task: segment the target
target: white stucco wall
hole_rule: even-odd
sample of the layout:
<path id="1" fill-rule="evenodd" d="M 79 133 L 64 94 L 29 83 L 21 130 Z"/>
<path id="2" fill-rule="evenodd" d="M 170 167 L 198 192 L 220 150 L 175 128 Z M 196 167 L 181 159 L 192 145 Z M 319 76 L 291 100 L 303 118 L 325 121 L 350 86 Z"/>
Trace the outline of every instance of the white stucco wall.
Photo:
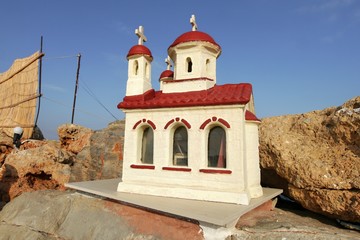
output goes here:
<path id="1" fill-rule="evenodd" d="M 247 154 L 248 150 L 252 151 L 257 147 L 255 139 L 254 129 L 249 130 L 250 136 L 245 138 L 244 105 L 230 105 L 232 106 L 181 108 L 164 108 L 153 110 L 126 110 L 126 124 L 124 150 L 123 179 L 118 187 L 118 191 L 141 193 L 155 195 L 188 198 L 203 200 L 230 202 L 244 204 L 249 204 L 250 194 L 249 186 L 253 187 L 254 183 L 260 182 L 259 175 L 255 170 L 254 165 L 245 163 L 245 159 L 249 157 L 256 161 L 255 155 L 259 153 Z M 198 171 L 202 169 L 208 169 L 207 164 L 207 144 L 209 129 L 215 125 L 222 126 L 226 132 L 227 150 L 227 166 L 225 170 L 231 170 L 231 174 L 205 173 Z M 180 119 L 184 119 L 192 126 L 188 131 L 188 167 L 191 172 L 185 172 L 162 170 L 163 167 L 185 168 L 181 166 L 172 166 L 172 138 L 174 129 L 178 126 L 183 124 Z M 142 134 L 142 127 L 148 119 L 156 125 L 154 132 L 154 163 L 155 169 L 139 169 L 131 168 L 131 164 L 143 165 L 140 161 Z M 216 121 L 209 123 L 204 129 L 200 129 L 201 125 L 208 119 L 213 117 L 220 118 L 231 124 L 229 129 Z M 171 120 L 179 117 L 179 122 L 175 122 L 165 129 L 165 125 Z M 145 119 L 135 130 L 133 127 L 138 121 Z M 250 170 L 256 174 L 245 174 L 246 170 Z M 247 139 L 251 141 L 245 145 Z M 218 170 L 220 168 L 209 168 Z"/>
<path id="2" fill-rule="evenodd" d="M 251 198 L 261 197 L 263 193 L 260 183 L 261 178 L 260 174 L 259 155 L 259 141 L 258 128 L 259 122 L 255 121 L 246 121 L 245 126 L 245 131 L 246 131 L 245 135 L 246 161 L 245 166 L 246 164 L 247 183 L 247 187 L 249 190 Z"/>
<path id="3" fill-rule="evenodd" d="M 143 94 L 145 92 L 151 89 L 152 89 L 151 78 L 151 61 L 150 61 L 144 56 L 137 56 L 129 59 L 128 70 L 128 77 L 126 89 L 126 96 L 131 96 Z M 135 67 L 136 63 L 134 62 L 137 62 L 137 71 L 135 71 Z M 137 74 L 134 73 L 137 72 Z"/>

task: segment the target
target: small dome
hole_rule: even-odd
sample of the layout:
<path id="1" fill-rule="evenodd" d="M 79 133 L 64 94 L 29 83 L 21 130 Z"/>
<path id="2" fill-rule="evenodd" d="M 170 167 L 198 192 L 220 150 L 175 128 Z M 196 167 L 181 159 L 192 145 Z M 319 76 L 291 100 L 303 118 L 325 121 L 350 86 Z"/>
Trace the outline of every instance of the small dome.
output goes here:
<path id="1" fill-rule="evenodd" d="M 171 70 L 166 70 L 162 72 L 160 76 L 159 80 L 170 78 L 173 78 L 174 74 L 175 73 Z"/>
<path id="2" fill-rule="evenodd" d="M 151 59 L 153 58 L 152 55 L 151 51 L 145 46 L 143 45 L 136 45 L 132 47 L 129 51 L 127 55 L 127 58 L 131 57 L 129 56 L 140 55 L 146 55 L 150 57 Z"/>
<path id="3" fill-rule="evenodd" d="M 173 47 L 181 43 L 189 42 L 194 41 L 202 41 L 211 43 L 219 47 L 219 49 L 221 49 L 220 45 L 216 43 L 214 39 L 211 36 L 206 33 L 198 31 L 189 31 L 191 32 L 187 32 L 181 35 L 171 44 L 169 48 Z"/>

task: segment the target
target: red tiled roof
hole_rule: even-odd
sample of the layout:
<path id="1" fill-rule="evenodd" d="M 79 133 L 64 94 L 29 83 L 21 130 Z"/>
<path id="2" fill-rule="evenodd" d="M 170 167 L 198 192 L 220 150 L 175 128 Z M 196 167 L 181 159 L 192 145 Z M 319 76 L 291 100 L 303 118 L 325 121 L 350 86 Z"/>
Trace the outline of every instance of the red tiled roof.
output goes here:
<path id="1" fill-rule="evenodd" d="M 245 104 L 249 102 L 252 94 L 252 85 L 248 83 L 243 83 L 239 84 L 226 84 L 220 86 L 216 85 L 212 88 L 207 90 L 176 93 L 162 93 L 162 91 L 155 91 L 152 89 L 141 95 L 129 96 L 124 97 L 123 101 L 119 103 L 117 107 L 121 109 L 147 109 L 156 108 L 179 107 L 204 106 L 222 105 Z"/>
<path id="2" fill-rule="evenodd" d="M 171 44 L 169 48 L 173 47 L 181 43 L 195 41 L 202 41 L 209 42 L 217 46 L 221 49 L 220 45 L 216 43 L 214 39 L 209 35 L 206 33 L 199 31 L 190 31 L 181 35 Z"/>
<path id="3" fill-rule="evenodd" d="M 252 121 L 256 121 L 261 122 L 261 120 L 257 118 L 255 114 L 247 110 L 246 109 L 245 116 L 245 120 Z"/>
<path id="4" fill-rule="evenodd" d="M 152 54 L 151 52 L 146 46 L 142 45 L 134 45 L 129 51 L 127 55 L 127 58 L 134 55 L 146 55 L 152 58 Z"/>

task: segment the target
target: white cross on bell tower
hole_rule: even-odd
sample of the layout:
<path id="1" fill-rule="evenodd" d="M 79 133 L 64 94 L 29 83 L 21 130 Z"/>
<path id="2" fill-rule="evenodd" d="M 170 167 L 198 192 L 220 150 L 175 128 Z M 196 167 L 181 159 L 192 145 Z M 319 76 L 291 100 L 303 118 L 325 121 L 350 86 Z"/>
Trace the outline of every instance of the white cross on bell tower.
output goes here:
<path id="1" fill-rule="evenodd" d="M 196 22 L 195 15 L 192 15 L 190 19 L 190 22 L 192 26 L 192 31 L 196 31 L 198 27 Z"/>
<path id="2" fill-rule="evenodd" d="M 139 26 L 139 28 L 135 30 L 135 34 L 139 37 L 138 41 L 138 45 L 143 45 L 143 43 L 147 41 L 147 39 L 145 35 L 144 34 L 144 30 L 143 26 Z"/>
<path id="3" fill-rule="evenodd" d="M 172 66 L 170 57 L 168 55 L 166 59 L 165 57 L 165 62 L 167 65 L 167 70 L 170 70 Z"/>

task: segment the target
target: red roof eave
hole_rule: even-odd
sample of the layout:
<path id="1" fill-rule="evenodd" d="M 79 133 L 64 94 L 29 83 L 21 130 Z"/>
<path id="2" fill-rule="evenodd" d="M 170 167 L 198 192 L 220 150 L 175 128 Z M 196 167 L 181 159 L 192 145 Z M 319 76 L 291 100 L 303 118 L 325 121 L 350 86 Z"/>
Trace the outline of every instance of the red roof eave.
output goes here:
<path id="1" fill-rule="evenodd" d="M 247 110 L 246 109 L 245 116 L 245 120 L 250 121 L 261 122 L 261 120 L 257 118 L 255 114 Z"/>
<path id="2" fill-rule="evenodd" d="M 252 92 L 252 88 L 251 84 L 245 83 L 240 84 L 228 84 L 214 87 L 208 90 L 176 93 L 163 93 L 160 91 L 156 92 L 152 89 L 140 95 L 132 96 L 127 96 L 116 106 L 120 109 L 146 109 L 159 108 L 182 107 L 208 106 L 225 105 L 247 104 L 250 100 Z"/>

